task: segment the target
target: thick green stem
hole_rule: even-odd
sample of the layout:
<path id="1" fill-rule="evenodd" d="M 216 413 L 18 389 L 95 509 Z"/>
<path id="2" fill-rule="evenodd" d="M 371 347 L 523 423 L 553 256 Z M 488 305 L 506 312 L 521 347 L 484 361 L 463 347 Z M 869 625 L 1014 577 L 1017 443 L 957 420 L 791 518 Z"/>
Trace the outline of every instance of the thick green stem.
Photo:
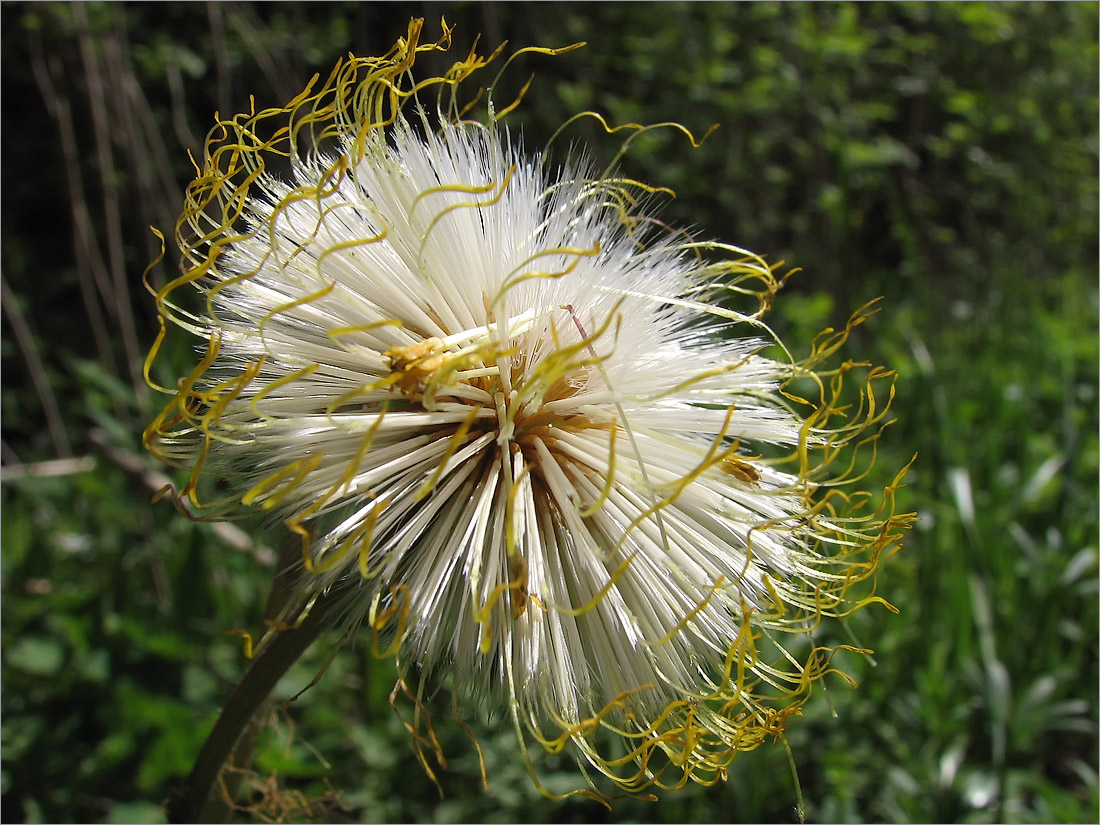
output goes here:
<path id="1" fill-rule="evenodd" d="M 336 599 L 331 595 L 323 595 L 314 603 L 308 615 L 295 627 L 277 631 L 257 653 L 248 670 L 225 704 L 219 718 L 201 750 L 186 784 L 170 800 L 167 807 L 168 821 L 175 823 L 195 823 L 204 821 L 203 814 L 226 761 L 234 750 L 256 712 L 279 680 L 300 657 L 323 630 L 331 626 L 330 618 Z"/>

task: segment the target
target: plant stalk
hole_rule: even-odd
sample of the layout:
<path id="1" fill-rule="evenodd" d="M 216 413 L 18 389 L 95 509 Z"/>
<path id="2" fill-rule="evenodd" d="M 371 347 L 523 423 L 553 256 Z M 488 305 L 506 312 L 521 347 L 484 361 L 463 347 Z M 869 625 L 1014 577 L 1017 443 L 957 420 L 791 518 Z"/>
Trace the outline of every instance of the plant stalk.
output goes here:
<path id="1" fill-rule="evenodd" d="M 307 616 L 296 626 L 276 631 L 259 650 L 246 673 L 226 702 L 214 727 L 201 749 L 191 773 L 183 787 L 174 793 L 167 806 L 168 822 L 173 823 L 196 823 L 210 821 L 203 817 L 211 797 L 226 762 L 241 740 L 256 712 L 280 679 L 301 656 L 322 631 L 331 626 L 329 619 L 337 600 L 333 594 L 324 594 L 315 601 Z"/>

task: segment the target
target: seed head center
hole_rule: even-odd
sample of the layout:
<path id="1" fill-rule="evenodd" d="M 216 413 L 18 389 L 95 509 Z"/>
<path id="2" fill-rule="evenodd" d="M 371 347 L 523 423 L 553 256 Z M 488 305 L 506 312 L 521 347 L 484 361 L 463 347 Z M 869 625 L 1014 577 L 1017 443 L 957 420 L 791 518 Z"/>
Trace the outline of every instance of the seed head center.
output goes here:
<path id="1" fill-rule="evenodd" d="M 521 447 L 532 446 L 535 436 L 552 445 L 559 426 L 570 430 L 608 426 L 607 416 L 594 418 L 582 407 L 570 409 L 569 401 L 587 381 L 587 352 L 563 347 L 555 339 L 549 353 L 533 360 L 529 341 L 522 347 L 517 336 L 502 340 L 486 333 L 496 331 L 490 327 L 440 338 L 428 337 L 409 345 L 397 345 L 382 353 L 389 362 L 391 382 L 406 400 L 426 410 L 455 409 L 455 404 L 498 410 L 496 416 L 477 419 L 471 426 L 476 430 L 498 429 L 501 443 L 514 441 Z M 509 332 L 522 333 L 530 326 L 530 312 L 509 320 Z"/>

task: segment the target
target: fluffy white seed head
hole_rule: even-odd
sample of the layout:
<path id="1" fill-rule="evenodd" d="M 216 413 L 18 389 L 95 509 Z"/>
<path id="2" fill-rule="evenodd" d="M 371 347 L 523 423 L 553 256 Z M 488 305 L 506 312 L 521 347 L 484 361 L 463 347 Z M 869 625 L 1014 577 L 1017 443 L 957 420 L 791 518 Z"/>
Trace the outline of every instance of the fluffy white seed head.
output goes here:
<path id="1" fill-rule="evenodd" d="M 883 418 L 872 387 L 890 376 L 873 372 L 857 415 L 835 428 L 840 367 L 826 384 L 813 370 L 842 343 L 846 330 L 818 341 L 806 362 L 775 361 L 762 353 L 776 341 L 759 318 L 780 286 L 764 261 L 732 246 L 691 241 L 648 220 L 651 188 L 527 153 L 495 118 L 481 124 L 423 110 L 417 97 L 398 92 L 419 46 L 416 24 L 389 56 L 349 62 L 318 94 L 306 93 L 286 109 L 225 121 L 213 134 L 179 228 L 186 273 L 158 294 L 162 315 L 209 342 L 205 356 L 146 434 L 151 450 L 193 471 L 180 499 L 201 506 L 205 478 L 227 480 L 235 494 L 217 506 L 263 508 L 287 524 L 302 548 L 296 609 L 324 591 L 340 590 L 352 619 L 361 619 L 397 653 L 401 679 L 451 680 L 458 691 L 508 707 L 520 732 L 554 748 L 571 741 L 585 760 L 628 789 L 720 778 L 733 755 L 777 733 L 827 667 L 828 651 L 768 661 L 758 654 L 759 635 L 807 631 L 823 616 L 850 611 L 849 587 L 871 576 L 894 545 L 904 516 L 851 517 L 839 510 L 827 465 Z M 173 306 L 172 292 L 193 283 L 206 296 L 206 312 L 190 316 Z M 290 156 L 289 178 L 264 172 L 264 158 L 281 150 Z M 278 113 L 300 127 L 269 140 L 257 137 Z M 597 731 L 623 739 L 634 760 L 615 760 Z M 481 60 L 470 57 L 437 82 L 449 89 Z M 819 398 L 804 403 L 789 390 L 797 378 L 817 388 Z M 313 146 L 300 146 L 302 123 L 314 131 Z"/>

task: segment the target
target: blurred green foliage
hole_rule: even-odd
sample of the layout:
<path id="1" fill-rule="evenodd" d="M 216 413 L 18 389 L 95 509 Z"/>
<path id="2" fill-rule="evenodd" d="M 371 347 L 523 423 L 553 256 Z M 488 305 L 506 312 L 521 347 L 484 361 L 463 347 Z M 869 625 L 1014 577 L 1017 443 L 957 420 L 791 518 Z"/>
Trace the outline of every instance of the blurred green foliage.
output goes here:
<path id="1" fill-rule="evenodd" d="M 862 687 L 854 692 L 837 680 L 788 731 L 811 821 L 1097 821 L 1097 483 L 1098 471 L 1097 124 L 1097 4 L 355 3 L 351 4 L 3 4 L 2 415 L 2 813 L 5 821 L 151 821 L 190 765 L 225 696 L 247 665 L 230 628 L 258 629 L 273 565 L 263 525 L 244 524 L 246 539 L 191 522 L 149 497 L 161 481 L 140 451 L 138 435 L 157 407 L 140 378 L 141 355 L 157 331 L 140 275 L 158 248 L 150 224 L 170 234 L 191 163 L 214 114 L 283 103 L 344 53 L 380 54 L 415 15 L 456 24 L 456 53 L 482 32 L 484 46 L 590 44 L 569 56 L 523 60 L 506 83 L 537 75 L 528 99 L 510 121 L 537 147 L 574 111 L 593 108 L 615 122 L 677 120 L 698 134 L 721 125 L 697 151 L 673 130 L 646 134 L 623 163 L 626 173 L 677 190 L 664 218 L 802 267 L 777 303 L 773 322 L 788 341 L 804 341 L 878 294 L 885 309 L 857 332 L 847 351 L 898 369 L 897 422 L 883 439 L 879 482 L 919 451 L 902 503 L 923 519 L 881 582 L 900 615 L 870 610 L 852 617 L 849 632 L 875 649 L 877 666 L 844 661 Z M 442 800 L 417 764 L 405 728 L 388 704 L 393 669 L 355 645 L 339 651 L 321 681 L 293 705 L 273 709 L 244 780 L 255 806 L 239 819 L 362 821 L 791 821 L 796 797 L 783 748 L 768 746 L 739 758 L 726 785 L 676 792 L 656 805 L 624 800 L 610 813 L 586 801 L 547 802 L 529 783 L 506 719 L 477 720 L 491 790 L 482 792 L 476 751 L 442 705 L 435 728 L 446 756 Z M 309 683 L 329 657 L 319 644 L 278 688 L 285 700 Z M 566 135 L 606 163 L 615 146 L 585 121 Z M 570 760 L 541 759 L 550 788 L 571 788 Z M 169 357 L 182 365 L 192 357 L 180 343 Z"/>

